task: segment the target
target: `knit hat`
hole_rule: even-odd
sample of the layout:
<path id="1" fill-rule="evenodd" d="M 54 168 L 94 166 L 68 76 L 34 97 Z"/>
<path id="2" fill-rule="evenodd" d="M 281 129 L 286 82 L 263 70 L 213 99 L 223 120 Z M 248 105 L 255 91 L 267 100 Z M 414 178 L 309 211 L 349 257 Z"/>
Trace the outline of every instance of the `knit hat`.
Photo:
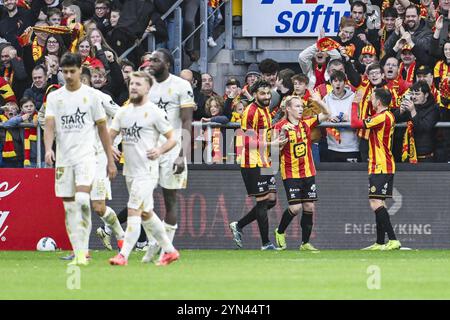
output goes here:
<path id="1" fill-rule="evenodd" d="M 253 74 L 259 76 L 261 76 L 261 73 L 259 69 L 257 64 L 253 63 L 249 65 L 248 70 L 245 77 L 247 78 L 248 76 Z"/>

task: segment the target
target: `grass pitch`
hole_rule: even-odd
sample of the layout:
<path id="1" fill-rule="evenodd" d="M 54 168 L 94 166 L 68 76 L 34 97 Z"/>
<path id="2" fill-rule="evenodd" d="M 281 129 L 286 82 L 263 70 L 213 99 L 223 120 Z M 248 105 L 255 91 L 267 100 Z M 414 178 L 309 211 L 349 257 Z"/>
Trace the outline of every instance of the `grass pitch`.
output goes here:
<path id="1" fill-rule="evenodd" d="M 20 252 L 0 251 L 0 299 L 166 299 L 171 300 L 184 299 L 374 299 L 450 299 L 450 250 L 432 250 L 384 252 L 373 252 L 329 250 L 316 253 L 294 251 L 270 252 L 243 250 L 181 250 L 181 260 L 166 267 L 140 263 L 143 253 L 131 253 L 128 267 L 112 267 L 106 262 L 115 252 L 95 251 L 89 266 L 80 268 L 80 289 L 69 289 L 67 283 L 74 285 L 73 274 L 67 267 L 67 262 L 57 259 L 68 252 Z"/>

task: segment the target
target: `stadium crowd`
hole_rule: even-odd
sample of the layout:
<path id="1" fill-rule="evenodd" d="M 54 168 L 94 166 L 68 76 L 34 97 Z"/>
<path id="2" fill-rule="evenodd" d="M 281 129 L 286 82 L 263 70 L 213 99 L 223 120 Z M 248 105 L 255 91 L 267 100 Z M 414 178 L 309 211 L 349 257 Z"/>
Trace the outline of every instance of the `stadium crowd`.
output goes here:
<path id="1" fill-rule="evenodd" d="M 449 83 L 450 45 L 449 34 L 450 0 L 365 0 L 351 2 L 350 16 L 341 18 L 339 31 L 336 36 L 327 36 L 322 31 L 316 42 L 299 53 L 300 74 L 288 68 L 282 69 L 277 61 L 270 59 L 249 66 L 243 84 L 234 76 L 227 80 L 223 95 L 214 92 L 214 75 L 184 69 L 179 76 L 191 83 L 196 104 L 193 120 L 223 124 L 240 122 L 244 110 L 253 98 L 249 88 L 260 77 L 272 85 L 270 109 L 274 124 L 284 118 L 284 98 L 290 95 L 300 96 L 304 104 L 304 117 L 321 113 L 320 105 L 311 99 L 313 92 L 319 93 L 331 112 L 331 123 L 349 122 L 355 92 L 360 91 L 363 96 L 358 115 L 363 118 L 375 113 L 369 99 L 374 88 L 388 88 L 393 98 L 390 108 L 398 111 L 407 126 L 395 128 L 393 151 L 396 162 L 449 162 L 450 130 L 434 127 L 438 121 L 450 121 L 450 87 Z M 1 4 L 0 33 L 0 80 L 1 106 L 0 121 L 8 128 L 0 130 L 1 167 L 36 166 L 36 128 L 14 129 L 21 122 L 42 123 L 45 110 L 46 94 L 65 84 L 58 64 L 62 54 L 68 51 L 81 53 L 83 60 L 83 82 L 110 95 L 116 104 L 123 105 L 128 99 L 127 83 L 131 72 L 138 69 L 146 71 L 151 63 L 149 54 L 144 45 L 140 46 L 125 59 L 119 59 L 120 55 L 147 31 L 155 34 L 156 46 L 173 50 L 175 45 L 173 37 L 174 19 L 170 15 L 164 22 L 160 17 L 177 1 L 171 0 L 138 1 L 132 0 L 2 0 Z M 366 129 L 336 128 L 315 128 L 313 134 L 313 161 L 353 162 L 368 161 L 368 133 Z M 200 0 L 185 0 L 183 6 L 183 37 L 194 31 Z M 224 19 L 218 9 L 209 21 L 208 46 L 215 46 L 213 29 Z M 185 55 L 193 62 L 199 59 L 193 37 L 184 46 Z M 209 14 L 223 1 L 209 0 Z M 239 149 L 239 138 L 235 147 Z"/>

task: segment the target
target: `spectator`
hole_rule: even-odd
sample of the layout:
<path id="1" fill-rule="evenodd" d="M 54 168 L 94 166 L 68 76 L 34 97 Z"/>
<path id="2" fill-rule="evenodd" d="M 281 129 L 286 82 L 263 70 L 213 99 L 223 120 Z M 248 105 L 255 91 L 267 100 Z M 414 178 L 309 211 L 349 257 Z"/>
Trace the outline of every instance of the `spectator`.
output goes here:
<path id="1" fill-rule="evenodd" d="M 109 52 L 114 55 L 115 60 L 117 60 L 117 55 L 114 51 L 108 44 L 103 36 L 102 32 L 98 29 L 93 29 L 87 33 L 87 37 L 89 41 L 91 48 L 92 48 L 96 58 L 101 61 L 105 69 L 107 70 L 111 69 L 106 55 L 108 51 Z"/>
<path id="2" fill-rule="evenodd" d="M 268 82 L 271 86 L 271 91 L 272 97 L 270 102 L 269 109 L 272 113 L 275 107 L 279 105 L 281 101 L 281 98 L 277 90 L 276 84 L 277 86 L 278 73 L 280 68 L 278 62 L 272 59 L 265 59 L 260 63 L 259 68 L 262 75 L 262 79 Z"/>
<path id="3" fill-rule="evenodd" d="M 110 10 L 110 4 L 109 0 L 96 0 L 95 3 L 95 13 L 93 17 L 93 21 L 95 22 L 98 29 L 104 34 L 106 34 L 111 29 L 111 25 L 109 20 Z"/>
<path id="4" fill-rule="evenodd" d="M 241 96 L 237 96 L 233 99 L 232 108 L 232 117 L 230 122 L 237 123 L 241 123 L 243 113 L 248 104 L 248 100 L 244 99 L 241 98 Z"/>
<path id="5" fill-rule="evenodd" d="M 126 59 L 122 59 L 120 63 L 121 68 L 123 77 L 127 85 L 128 85 L 129 81 L 130 74 L 134 71 L 135 71 L 135 65 L 130 61 Z"/>
<path id="6" fill-rule="evenodd" d="M 304 74 L 308 76 L 309 80 L 309 89 L 314 89 L 321 85 L 325 83 L 325 74 L 327 67 L 328 62 L 335 59 L 339 59 L 340 55 L 337 49 L 330 50 L 321 47 L 319 48 L 317 44 L 313 44 L 307 48 L 302 51 L 299 55 L 299 63 L 302 70 Z"/>
<path id="7" fill-rule="evenodd" d="M 221 14 L 220 9 L 216 9 L 221 5 L 222 0 L 208 0 L 208 17 L 210 17 L 208 21 L 208 39 L 207 39 L 209 48 L 210 47 L 215 47 L 218 45 L 217 44 L 214 40 L 214 30 L 220 23 L 223 19 L 222 15 Z M 225 2 L 229 0 L 224 0 L 224 2 Z"/>
<path id="8" fill-rule="evenodd" d="M 209 98 L 208 98 L 205 104 L 205 111 L 206 117 L 202 118 L 203 123 L 204 122 L 214 122 L 218 123 L 225 124 L 229 122 L 229 118 L 223 115 L 223 113 L 224 101 L 222 97 L 218 96 L 213 96 Z"/>
<path id="9" fill-rule="evenodd" d="M 50 8 L 47 13 L 47 17 L 46 22 L 51 26 L 60 26 L 61 24 L 63 15 L 61 10 L 58 8 Z"/>
<path id="10" fill-rule="evenodd" d="M 225 88 L 224 100 L 225 98 L 226 100 L 232 91 L 236 91 L 239 87 L 239 95 L 241 90 L 240 88 L 241 86 L 239 80 L 235 79 L 237 78 L 232 77 L 231 79 L 230 77 L 226 83 Z"/>
<path id="11" fill-rule="evenodd" d="M 19 57 L 22 53 L 22 49 L 18 42 L 17 37 L 23 33 L 27 27 L 34 25 L 39 15 L 40 10 L 43 6 L 42 2 L 38 0 L 32 2 L 31 8 L 30 10 L 18 7 L 17 4 L 18 0 L 4 0 L 3 3 L 5 9 L 6 9 L 0 19 L 0 38 L 6 39 L 19 53 Z"/>
<path id="12" fill-rule="evenodd" d="M 328 151 L 326 159 L 332 162 L 361 162 L 361 157 L 359 151 L 359 140 L 354 129 L 334 128 L 327 128 L 327 137 Z M 330 78 L 332 87 L 332 91 L 324 97 L 324 101 L 330 112 L 330 122 L 337 123 L 350 121 L 351 110 L 354 94 L 350 87 L 345 84 L 346 80 L 347 80 L 345 74 L 341 71 L 335 71 Z"/>
<path id="13" fill-rule="evenodd" d="M 21 133 L 22 129 L 13 127 L 11 122 L 6 126 L 9 128 L 5 128 L 5 134 L 2 142 L 3 146 L 2 151 L 2 159 L 1 168 L 19 168 L 23 167 L 24 156 L 23 149 L 23 139 Z M 2 108 L 4 112 L 3 114 L 0 114 L 0 122 L 6 124 L 10 120 L 17 116 L 19 109 L 16 102 L 8 102 Z"/>
<path id="14" fill-rule="evenodd" d="M 23 61 L 17 56 L 17 52 L 15 48 L 10 45 L 5 45 L 1 51 L 1 61 L 0 74 L 11 86 L 17 98 L 22 97 L 24 91 L 30 82 L 27 74 L 25 68 Z"/>
<path id="15" fill-rule="evenodd" d="M 26 89 L 24 92 L 24 97 L 27 97 L 32 100 L 36 110 L 39 111 L 43 103 L 43 99 L 48 86 L 48 73 L 46 67 L 42 65 L 37 65 L 32 72 L 32 79 L 33 83 L 31 87 Z"/>
<path id="16" fill-rule="evenodd" d="M 372 38 L 370 38 L 370 42 L 373 44 L 376 49 L 376 51 L 379 55 L 380 58 L 383 58 L 385 54 L 385 43 L 389 37 L 395 30 L 395 22 L 398 16 L 397 10 L 393 7 L 389 7 L 384 10 L 382 14 L 382 18 L 383 26 L 379 30 L 377 34 L 371 33 Z"/>
<path id="17" fill-rule="evenodd" d="M 38 119 L 38 115 L 33 99 L 30 97 L 25 97 L 20 100 L 20 107 L 21 113 L 18 115 L 11 118 L 3 124 L 6 127 L 16 127 L 23 123 L 29 123 L 33 124 L 37 127 Z M 24 156 L 23 167 L 37 168 L 37 128 L 25 128 L 19 130 L 23 130 L 23 158 Z M 41 141 L 41 148 L 43 152 L 43 145 Z"/>
<path id="18" fill-rule="evenodd" d="M 354 68 L 350 68 L 348 74 L 345 67 L 349 65 L 346 65 L 341 59 L 336 59 L 329 62 L 327 68 L 325 75 L 326 82 L 317 87 L 314 91 L 319 93 L 322 98 L 327 94 L 331 92 L 332 88 L 331 84 L 329 81 L 330 75 L 337 71 L 343 71 L 347 78 L 346 83 L 354 92 L 356 89 L 355 83 L 361 86 L 365 86 L 361 81 L 361 76 Z"/>
<path id="19" fill-rule="evenodd" d="M 429 87 L 427 83 L 423 81 L 418 81 L 411 88 L 411 99 L 407 96 L 403 98 L 400 108 L 400 121 L 407 121 L 407 127 L 403 142 L 403 146 L 402 161 L 409 160 L 410 163 L 423 162 L 434 162 L 436 145 L 436 130 L 435 125 L 439 120 L 439 107 L 436 103 Z"/>
<path id="20" fill-rule="evenodd" d="M 411 5 L 406 8 L 405 15 L 405 26 L 403 26 L 403 20 L 399 19 L 397 21 L 395 30 L 389 37 L 385 44 L 385 49 L 386 53 L 401 49 L 404 44 L 408 44 L 411 48 L 413 55 L 421 60 L 419 64 L 427 64 L 431 63 L 430 58 L 430 51 L 432 32 L 423 19 L 420 19 L 420 9 L 414 5 Z"/>
<path id="21" fill-rule="evenodd" d="M 194 98 L 196 105 L 194 108 L 193 119 L 195 121 L 200 121 L 204 117 L 206 117 L 205 110 L 205 105 L 206 99 L 204 95 L 200 91 L 199 84 L 201 87 L 201 77 L 198 73 L 194 73 L 193 70 L 185 69 L 180 72 L 180 77 L 190 83 L 193 90 Z M 200 80 L 196 79 L 195 74 L 199 75 Z"/>
<path id="22" fill-rule="evenodd" d="M 357 63 L 357 67 L 360 72 L 365 72 L 361 68 L 358 63 L 361 51 L 365 44 L 360 38 L 355 35 L 355 32 L 357 25 L 353 18 L 344 16 L 341 19 L 339 26 L 339 31 L 337 36 L 330 38 L 339 43 L 340 47 L 339 48 L 341 55 L 346 56 L 345 59 L 353 60 Z"/>
<path id="23" fill-rule="evenodd" d="M 254 82 L 260 78 L 261 78 L 261 72 L 260 72 L 257 64 L 253 63 L 249 65 L 245 78 L 245 84 L 243 88 L 242 89 L 242 93 L 250 102 L 253 98 L 254 97 L 250 94 L 249 89 L 253 84 Z"/>
<path id="24" fill-rule="evenodd" d="M 90 42 L 87 37 L 80 39 L 77 50 L 80 55 L 81 55 L 83 63 L 83 65 L 88 67 L 95 68 L 104 68 L 103 64 L 100 60 L 96 58 L 92 46 L 91 48 Z"/>
<path id="25" fill-rule="evenodd" d="M 213 78 L 209 73 L 205 73 L 203 74 L 202 75 L 202 81 L 201 90 L 202 94 L 206 97 L 216 96 L 219 95 L 215 92 L 214 91 L 214 83 Z"/>

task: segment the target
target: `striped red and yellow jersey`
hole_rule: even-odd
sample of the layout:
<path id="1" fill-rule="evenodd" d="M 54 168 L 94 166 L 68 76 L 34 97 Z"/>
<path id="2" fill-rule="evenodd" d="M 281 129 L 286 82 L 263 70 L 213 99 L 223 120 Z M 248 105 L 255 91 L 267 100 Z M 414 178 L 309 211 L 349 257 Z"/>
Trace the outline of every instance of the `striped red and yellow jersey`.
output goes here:
<path id="1" fill-rule="evenodd" d="M 280 154 L 280 163 L 281 175 L 283 180 L 293 178 L 305 178 L 315 176 L 316 172 L 312 154 L 312 147 L 311 130 L 318 125 L 318 116 L 311 117 L 301 120 L 297 126 L 293 129 L 288 130 L 288 141 L 281 151 Z M 281 132 L 284 125 L 291 123 L 285 119 L 274 125 L 274 130 Z"/>
<path id="2" fill-rule="evenodd" d="M 358 86 L 358 90 L 361 90 L 363 93 L 363 97 L 361 102 L 359 106 L 359 110 L 358 114 L 361 119 L 364 119 L 371 116 L 375 113 L 371 101 L 370 102 L 372 92 L 374 87 L 370 82 L 367 84 Z M 398 108 L 400 103 L 401 99 L 399 99 L 399 94 L 397 90 L 393 87 L 388 87 L 390 85 L 386 84 L 381 87 L 389 90 L 392 96 L 391 105 L 390 103 L 389 109 Z M 368 140 L 369 138 L 369 130 L 365 129 L 358 129 L 357 131 L 359 137 Z"/>
<path id="3" fill-rule="evenodd" d="M 392 153 L 392 137 L 394 132 L 395 122 L 394 116 L 390 111 L 386 110 L 376 114 L 363 120 L 365 128 L 369 130 L 369 165 L 368 170 L 369 174 L 395 174 L 395 162 Z"/>
<path id="4" fill-rule="evenodd" d="M 270 167 L 269 149 L 266 144 L 270 141 L 270 134 L 272 118 L 268 107 L 260 107 L 255 101 L 244 110 L 241 121 L 241 128 L 244 132 L 243 139 L 243 145 L 241 157 L 241 168 Z"/>

